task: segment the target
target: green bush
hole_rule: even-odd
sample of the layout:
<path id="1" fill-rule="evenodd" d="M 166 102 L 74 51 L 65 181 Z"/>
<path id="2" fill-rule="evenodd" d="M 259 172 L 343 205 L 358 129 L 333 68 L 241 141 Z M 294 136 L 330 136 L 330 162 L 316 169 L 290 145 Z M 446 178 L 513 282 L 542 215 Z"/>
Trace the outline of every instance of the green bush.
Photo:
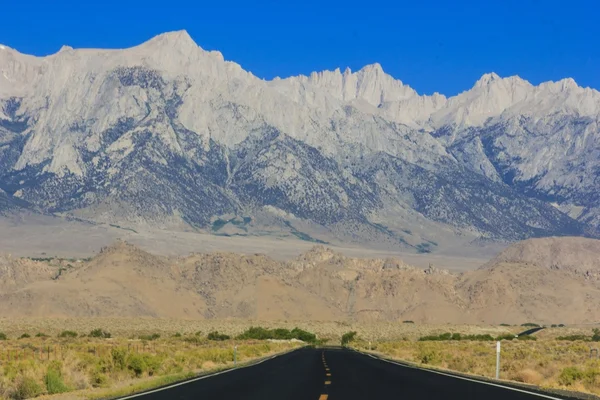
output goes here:
<path id="1" fill-rule="evenodd" d="M 588 336 L 580 334 L 574 334 L 572 335 L 561 336 L 557 337 L 557 340 L 564 341 L 587 341 L 591 339 Z"/>
<path id="2" fill-rule="evenodd" d="M 309 343 L 315 343 L 317 339 L 316 335 L 310 332 L 305 331 L 299 328 L 295 328 L 291 330 L 281 328 L 273 329 L 268 329 L 261 327 L 251 327 L 237 337 L 239 339 L 246 340 L 250 339 L 261 340 L 273 339 L 286 340 L 297 339 Z"/>
<path id="3" fill-rule="evenodd" d="M 414 324 L 414 321 L 410 320 L 406 320 L 402 322 L 405 324 Z"/>
<path id="4" fill-rule="evenodd" d="M 91 379 L 91 383 L 93 387 L 107 387 L 110 381 L 108 376 L 100 371 L 96 371 L 92 374 Z"/>
<path id="5" fill-rule="evenodd" d="M 496 340 L 489 334 L 481 335 L 464 335 L 464 336 L 459 333 L 451 333 L 447 332 L 439 335 L 430 335 L 419 338 L 419 341 L 492 341 Z"/>
<path id="6" fill-rule="evenodd" d="M 440 353 L 430 349 L 421 349 L 419 352 L 419 361 L 423 364 L 433 365 L 440 364 L 442 359 Z"/>
<path id="7" fill-rule="evenodd" d="M 24 339 L 32 337 L 29 334 L 25 333 L 24 333 L 18 338 L 20 339 Z"/>
<path id="8" fill-rule="evenodd" d="M 341 340 L 341 345 L 344 346 L 348 344 L 354 340 L 357 333 L 356 331 L 350 331 L 352 332 L 348 332 L 342 335 Z"/>
<path id="9" fill-rule="evenodd" d="M 157 333 L 154 333 L 150 335 L 140 335 L 139 338 L 141 340 L 151 341 L 159 339 L 161 336 L 161 335 Z"/>
<path id="10" fill-rule="evenodd" d="M 500 326 L 507 327 L 511 326 L 511 325 L 506 323 L 502 323 L 498 325 Z"/>
<path id="11" fill-rule="evenodd" d="M 70 389 L 64 382 L 60 370 L 58 370 L 53 368 L 49 368 L 46 374 L 45 379 L 46 387 L 48 394 L 55 394 L 62 393 L 70 391 Z"/>
<path id="12" fill-rule="evenodd" d="M 114 367 L 119 370 L 123 370 L 126 368 L 127 364 L 128 353 L 126 349 L 124 348 L 113 348 L 111 351 L 111 356 Z"/>
<path id="13" fill-rule="evenodd" d="M 90 332 L 89 337 L 98 338 L 111 338 L 111 334 L 110 333 L 99 328 L 97 329 L 95 329 Z"/>
<path id="14" fill-rule="evenodd" d="M 182 334 L 179 332 L 178 332 L 174 334 L 173 337 L 178 338 L 182 337 Z"/>
<path id="15" fill-rule="evenodd" d="M 2 332 L 0 332 L 0 340 L 7 340 L 8 338 L 6 334 Z"/>
<path id="16" fill-rule="evenodd" d="M 38 332 L 35 336 L 35 337 L 40 338 L 46 338 L 49 336 L 45 334 L 46 333 Z"/>
<path id="17" fill-rule="evenodd" d="M 517 340 L 524 341 L 536 341 L 537 339 L 536 337 L 529 335 L 522 335 L 517 337 Z"/>
<path id="18" fill-rule="evenodd" d="M 596 342 L 600 341 L 600 329 L 596 328 L 594 328 L 593 331 L 593 335 L 591 339 L 592 341 Z"/>
<path id="19" fill-rule="evenodd" d="M 504 335 L 499 335 L 496 339 L 497 341 L 508 340 L 512 340 L 516 339 L 516 336 L 513 334 L 502 334 Z"/>
<path id="20" fill-rule="evenodd" d="M 79 335 L 76 332 L 68 330 L 64 330 L 66 331 L 62 331 L 58 336 L 60 338 L 75 338 Z"/>
<path id="21" fill-rule="evenodd" d="M 16 399 L 20 400 L 29 399 L 37 396 L 42 393 L 43 389 L 36 381 L 36 380 L 30 377 L 22 377 L 18 383 L 14 394 Z"/>
<path id="22" fill-rule="evenodd" d="M 566 386 L 570 386 L 574 383 L 583 379 L 584 377 L 584 372 L 580 370 L 576 367 L 565 367 L 561 372 L 558 380 L 560 384 Z"/>
<path id="23" fill-rule="evenodd" d="M 136 377 L 140 377 L 140 376 L 149 369 L 144 356 L 139 354 L 133 354 L 129 357 L 127 365 L 128 369 L 135 373 Z"/>
<path id="24" fill-rule="evenodd" d="M 540 327 L 540 325 L 535 323 L 528 322 L 528 323 L 521 324 L 522 327 Z"/>
<path id="25" fill-rule="evenodd" d="M 214 332 L 210 332 L 207 336 L 208 340 L 219 341 L 229 340 L 230 338 L 231 337 L 225 334 L 222 334 L 217 331 L 212 331 Z"/>

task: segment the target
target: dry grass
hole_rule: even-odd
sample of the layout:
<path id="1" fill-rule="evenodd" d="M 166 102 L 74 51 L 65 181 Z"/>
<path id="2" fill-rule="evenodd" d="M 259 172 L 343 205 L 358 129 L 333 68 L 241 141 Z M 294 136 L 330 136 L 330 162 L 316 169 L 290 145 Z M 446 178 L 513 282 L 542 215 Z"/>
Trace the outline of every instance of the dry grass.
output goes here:
<path id="1" fill-rule="evenodd" d="M 552 339 L 540 339 L 536 341 L 521 341 L 515 340 L 502 342 L 501 379 L 509 380 L 551 388 L 572 390 L 600 394 L 600 360 L 590 358 L 590 347 L 599 347 L 598 343 L 579 341 L 560 341 Z M 495 342 L 450 341 L 430 342 L 422 342 L 411 340 L 403 341 L 385 341 L 373 343 L 371 348 L 376 352 L 397 359 L 412 362 L 426 366 L 451 370 L 488 377 L 495 377 Z M 362 339 L 352 345 L 367 351 L 368 343 Z"/>
<path id="2" fill-rule="evenodd" d="M 281 343 L 250 341 L 233 341 L 213 342 L 200 335 L 183 335 L 150 341 L 121 338 L 99 339 L 86 337 L 66 339 L 52 338 L 29 338 L 0 341 L 0 399 L 15 399 L 32 397 L 36 395 L 66 392 L 60 398 L 97 398 L 126 394 L 172 382 L 199 373 L 232 366 L 234 353 L 233 346 L 237 344 L 237 360 L 242 363 L 264 356 L 298 347 L 297 343 Z"/>

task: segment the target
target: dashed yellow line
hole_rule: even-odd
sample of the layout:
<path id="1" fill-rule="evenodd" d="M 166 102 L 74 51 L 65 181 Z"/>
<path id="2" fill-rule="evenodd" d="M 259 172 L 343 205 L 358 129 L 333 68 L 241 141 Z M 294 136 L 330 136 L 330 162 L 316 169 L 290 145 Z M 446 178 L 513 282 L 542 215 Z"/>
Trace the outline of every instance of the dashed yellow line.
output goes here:
<path id="1" fill-rule="evenodd" d="M 326 394 L 321 394 L 319 398 L 319 400 L 326 400 L 328 399 L 328 395 Z"/>
<path id="2" fill-rule="evenodd" d="M 328 377 L 331 377 L 331 373 L 326 373 L 327 378 Z"/>
<path id="3" fill-rule="evenodd" d="M 331 383 L 331 381 L 325 381 L 325 385 L 330 385 Z"/>

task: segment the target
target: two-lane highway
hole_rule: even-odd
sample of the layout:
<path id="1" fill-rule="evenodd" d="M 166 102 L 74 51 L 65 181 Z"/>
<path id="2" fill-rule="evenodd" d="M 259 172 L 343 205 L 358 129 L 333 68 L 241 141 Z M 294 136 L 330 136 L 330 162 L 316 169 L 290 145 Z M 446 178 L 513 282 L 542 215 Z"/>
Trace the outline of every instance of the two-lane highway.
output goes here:
<path id="1" fill-rule="evenodd" d="M 474 381 L 395 364 L 356 352 L 340 349 L 302 349 L 267 360 L 257 365 L 237 369 L 156 391 L 125 398 L 142 400 L 201 399 L 227 400 L 231 399 L 292 400 L 352 400 L 381 399 L 467 399 L 510 400 L 561 399 L 557 396 L 536 394 L 492 384 Z"/>

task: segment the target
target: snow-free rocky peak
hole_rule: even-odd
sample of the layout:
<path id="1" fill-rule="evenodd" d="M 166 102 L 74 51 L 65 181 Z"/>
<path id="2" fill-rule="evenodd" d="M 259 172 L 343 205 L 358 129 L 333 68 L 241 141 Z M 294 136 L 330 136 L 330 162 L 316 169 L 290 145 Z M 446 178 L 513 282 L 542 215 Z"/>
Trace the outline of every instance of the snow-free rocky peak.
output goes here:
<path id="1" fill-rule="evenodd" d="M 518 77 L 501 78 L 495 73 L 485 74 L 472 88 L 454 97 L 419 95 L 414 89 L 384 72 L 380 64 L 369 65 L 356 72 L 338 69 L 271 81 L 260 79 L 215 51 L 205 51 L 184 31 L 165 33 L 133 48 L 118 50 L 64 48 L 50 57 L 33 57 L 8 48 L 0 51 L 0 188 L 13 198 L 47 212 L 62 212 L 95 221 L 166 226 L 188 224 L 213 231 L 245 235 L 282 231 L 310 241 L 355 241 L 432 252 L 450 238 L 474 239 L 480 236 L 501 239 L 570 234 L 596 234 L 600 222 L 598 167 L 600 93 L 577 86 L 573 79 L 534 85 Z"/>

